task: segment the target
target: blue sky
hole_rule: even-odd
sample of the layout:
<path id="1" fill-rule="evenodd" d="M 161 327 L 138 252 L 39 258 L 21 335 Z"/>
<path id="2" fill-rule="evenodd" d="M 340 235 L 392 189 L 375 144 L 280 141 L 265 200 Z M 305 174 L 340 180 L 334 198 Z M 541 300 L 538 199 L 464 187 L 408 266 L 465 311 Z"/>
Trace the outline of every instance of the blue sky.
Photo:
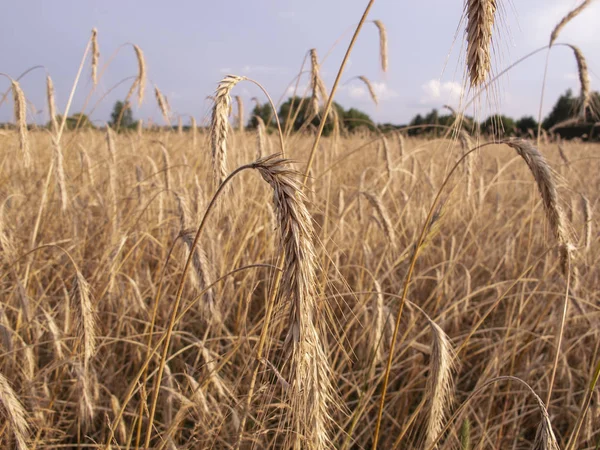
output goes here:
<path id="1" fill-rule="evenodd" d="M 227 73 L 247 76 L 261 82 L 275 100 L 286 93 L 286 88 L 298 72 L 307 51 L 315 47 L 321 59 L 333 48 L 321 67 L 326 86 L 330 88 L 354 28 L 366 5 L 366 0 L 268 0 L 190 1 L 168 2 L 155 0 L 139 1 L 21 0 L 5 4 L 0 22 L 0 71 L 15 77 L 32 66 L 43 65 L 54 79 L 58 109 L 63 111 L 92 27 L 98 28 L 101 68 L 122 44 L 129 42 L 139 45 L 144 51 L 148 68 L 148 88 L 144 105 L 134 108 L 135 117 L 162 122 L 151 88 L 155 84 L 166 94 L 174 114 L 194 115 L 200 123 L 208 117 L 210 106 L 205 97 L 214 91 L 219 80 Z M 377 0 L 368 18 L 382 20 L 387 27 L 389 43 L 389 71 L 382 74 L 378 57 L 378 32 L 372 23 L 366 24 L 353 52 L 336 100 L 346 107 L 357 107 L 379 122 L 404 123 L 417 113 L 425 113 L 446 103 L 456 106 L 463 91 L 464 59 L 462 12 L 463 0 L 426 0 L 419 2 Z M 581 0 L 501 0 L 502 18 L 496 25 L 494 68 L 497 72 L 518 58 L 547 43 L 551 30 L 564 14 L 578 4 Z M 492 97 L 481 102 L 476 113 L 483 118 L 491 112 L 500 112 L 516 117 L 528 114 L 537 115 L 546 53 L 541 53 L 522 64 L 500 80 Z M 91 116 L 98 124 L 108 120 L 114 101 L 124 98 L 129 87 L 127 82 L 99 101 L 111 87 L 121 80 L 137 73 L 137 64 L 132 47 L 124 45 L 110 63 L 86 111 L 99 102 Z M 600 1 L 595 1 L 584 13 L 565 28 L 558 40 L 578 45 L 587 57 L 590 70 L 592 89 L 598 89 L 600 70 L 600 39 L 596 33 L 600 19 Z M 569 87 L 578 92 L 577 68 L 571 50 L 557 46 L 551 53 L 544 108 L 546 113 L 558 96 Z M 29 112 L 30 120 L 47 121 L 44 70 L 36 70 L 21 80 L 25 94 L 41 113 Z M 92 87 L 88 61 L 70 112 L 79 112 Z M 366 75 L 375 85 L 381 100 L 378 107 L 373 105 L 360 81 L 346 81 L 358 75 Z M 253 95 L 264 98 L 250 83 L 241 83 L 233 93 L 244 98 L 248 115 Z M 0 107 L 0 121 L 12 120 L 11 104 L 7 102 Z M 0 77 L 0 89 L 8 89 L 9 83 Z M 306 78 L 299 84 L 306 87 Z"/>

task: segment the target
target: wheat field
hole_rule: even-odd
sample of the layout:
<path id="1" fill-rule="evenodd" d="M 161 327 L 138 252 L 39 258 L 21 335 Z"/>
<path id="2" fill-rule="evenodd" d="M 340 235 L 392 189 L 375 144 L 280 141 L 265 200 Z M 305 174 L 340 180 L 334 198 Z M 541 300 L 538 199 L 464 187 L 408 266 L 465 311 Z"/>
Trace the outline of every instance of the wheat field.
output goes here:
<path id="1" fill-rule="evenodd" d="M 600 444 L 600 395 L 596 386 L 600 373 L 600 272 L 594 268 L 600 256 L 597 215 L 600 183 L 597 142 L 565 141 L 550 133 L 533 140 L 488 136 L 461 128 L 461 118 L 435 136 L 413 138 L 403 130 L 347 132 L 330 111 L 332 95 L 320 79 L 316 50 L 312 57 L 310 109 L 335 125 L 330 136 L 311 126 L 294 133 L 287 126 L 250 129 L 229 120 L 237 83 L 251 81 L 231 75 L 220 82 L 208 127 L 145 127 L 122 131 L 90 128 L 66 129 L 64 120 L 52 120 L 49 129 L 27 129 L 25 96 L 16 80 L 11 84 L 17 127 L 0 131 L 0 442 L 1 448 L 36 449 L 88 448 L 109 449 L 489 449 L 597 449 Z M 483 86 L 490 77 L 490 43 L 496 6 L 495 0 L 469 0 L 466 13 L 468 50 L 467 71 L 473 86 Z M 140 71 L 127 96 L 144 102 L 146 70 L 142 48 L 134 47 Z M 97 83 L 98 32 L 94 30 L 84 57 L 90 56 L 92 82 Z M 381 36 L 381 66 L 387 68 L 386 27 L 376 20 Z M 167 123 L 173 118 L 158 87 L 154 94 Z M 583 112 L 589 91 L 587 68 L 581 68 Z M 56 117 L 52 79 L 48 77 L 48 109 Z M 553 32 L 551 46 L 563 25 Z"/>

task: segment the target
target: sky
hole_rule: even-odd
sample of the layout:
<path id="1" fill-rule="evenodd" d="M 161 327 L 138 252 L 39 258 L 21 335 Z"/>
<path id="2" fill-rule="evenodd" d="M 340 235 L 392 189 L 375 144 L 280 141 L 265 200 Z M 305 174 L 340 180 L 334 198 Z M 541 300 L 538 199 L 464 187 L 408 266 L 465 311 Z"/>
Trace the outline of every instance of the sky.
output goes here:
<path id="1" fill-rule="evenodd" d="M 101 77 L 95 92 L 91 82 L 89 58 L 85 63 L 70 112 L 85 111 L 98 126 L 108 122 L 114 101 L 124 98 L 133 79 L 116 84 L 138 73 L 134 49 L 126 43 L 136 43 L 145 53 L 149 85 L 142 106 L 134 105 L 134 117 L 163 123 L 152 89 L 155 84 L 168 98 L 175 122 L 180 114 L 186 124 L 192 114 L 200 124 L 209 119 L 210 103 L 205 96 L 213 94 L 220 79 L 228 74 L 243 75 L 261 83 L 275 101 L 289 93 L 288 86 L 293 82 L 309 49 L 317 49 L 326 86 L 330 90 L 354 29 L 366 6 L 368 0 L 230 0 L 226 1 L 188 0 L 178 2 L 110 0 L 21 0 L 3 5 L 0 20 L 0 72 L 16 78 L 32 66 L 43 65 L 24 76 L 20 82 L 30 104 L 29 120 L 44 124 L 48 119 L 45 96 L 45 77 L 48 72 L 54 81 L 58 109 L 63 112 L 93 26 L 98 29 Z M 465 89 L 463 0 L 424 0 L 419 2 L 376 0 L 368 19 L 379 19 L 386 25 L 389 44 L 389 69 L 385 74 L 380 67 L 378 30 L 372 22 L 365 23 L 352 54 L 335 98 L 344 108 L 354 107 L 366 112 L 377 122 L 407 123 L 414 115 L 448 104 L 457 109 L 471 94 Z M 523 56 L 547 44 L 553 26 L 582 0 L 500 0 L 494 39 L 493 72 L 498 73 Z M 466 112 L 482 119 L 495 112 L 515 117 L 538 114 L 546 51 L 534 55 L 501 77 L 487 96 Z M 596 0 L 578 17 L 566 26 L 557 41 L 578 45 L 588 60 L 592 89 L 597 90 L 600 83 L 600 38 L 596 31 L 600 22 L 600 1 Z M 544 115 L 567 88 L 579 93 L 576 63 L 570 48 L 557 46 L 550 54 L 543 108 Z M 254 96 L 265 102 L 265 96 L 252 83 L 242 82 L 231 92 L 244 98 L 247 120 Z M 381 101 L 375 106 L 357 76 L 369 77 Z M 11 101 L 0 104 L 0 122 L 13 120 Z M 0 91 L 10 88 L 10 82 L 0 76 Z M 309 83 L 305 74 L 299 82 L 301 89 Z"/>

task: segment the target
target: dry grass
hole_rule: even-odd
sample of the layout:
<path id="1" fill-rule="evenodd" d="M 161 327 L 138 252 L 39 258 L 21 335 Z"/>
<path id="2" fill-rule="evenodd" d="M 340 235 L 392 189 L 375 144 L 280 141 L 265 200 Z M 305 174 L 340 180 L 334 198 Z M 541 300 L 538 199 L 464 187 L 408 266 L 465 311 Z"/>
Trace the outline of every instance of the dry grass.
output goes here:
<path id="1" fill-rule="evenodd" d="M 557 140 L 552 132 L 539 148 L 521 138 L 495 142 L 462 131 L 432 140 L 410 137 L 405 130 L 348 132 L 341 124 L 317 146 L 307 125 L 279 140 L 259 117 L 257 130 L 243 127 L 243 107 L 238 100 L 236 128 L 231 127 L 232 90 L 246 78 L 230 75 L 218 83 L 209 127 L 184 129 L 180 113 L 176 132 L 171 130 L 168 100 L 155 88 L 157 103 L 169 127 L 132 130 L 71 129 L 57 137 L 58 124 L 51 123 L 51 133 L 27 131 L 25 97 L 17 81 L 12 84 L 17 127 L 0 134 L 1 181 L 0 224 L 0 448 L 191 449 L 371 449 L 380 407 L 383 403 L 378 448 L 469 449 L 595 449 L 600 439 L 599 377 L 600 247 L 596 225 L 599 175 L 593 164 L 599 144 Z M 474 87 L 483 84 L 490 73 L 490 49 L 496 2 L 468 1 L 468 71 Z M 311 50 L 311 120 L 321 113 L 326 96 L 316 52 Z M 143 56 L 136 46 L 138 101 L 143 100 L 142 80 L 147 77 Z M 386 29 L 379 21 L 382 69 L 387 69 Z M 52 79 L 47 78 L 48 110 L 56 116 Z M 294 162 L 269 153 L 280 145 Z M 314 155 L 305 187 L 301 173 Z M 383 381 L 389 373 L 386 395 L 382 396 Z"/>

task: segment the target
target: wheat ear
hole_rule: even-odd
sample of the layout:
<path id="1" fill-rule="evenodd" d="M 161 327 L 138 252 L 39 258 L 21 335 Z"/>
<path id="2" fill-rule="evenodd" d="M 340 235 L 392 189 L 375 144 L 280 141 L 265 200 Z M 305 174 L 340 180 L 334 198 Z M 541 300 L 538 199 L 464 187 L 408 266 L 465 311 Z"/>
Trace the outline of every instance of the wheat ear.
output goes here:
<path id="1" fill-rule="evenodd" d="M 369 79 L 365 76 L 360 75 L 362 76 L 358 76 L 358 80 L 359 78 L 366 86 L 372 99 L 376 106 L 377 104 L 378 106 L 378 98 L 376 93 Z"/>
<path id="2" fill-rule="evenodd" d="M 485 81 L 491 69 L 491 53 L 492 35 L 497 7 L 496 0 L 465 0 L 465 10 L 467 21 L 467 64 L 471 86 L 476 87 L 482 85 Z"/>
<path id="3" fill-rule="evenodd" d="M 590 80 L 587 62 L 582 52 L 577 46 L 569 45 L 569 46 L 573 51 L 577 62 L 581 93 L 580 91 L 580 98 L 581 104 L 580 115 L 581 119 L 585 121 L 586 117 L 586 112 L 590 107 L 591 96 L 590 87 Z"/>
<path id="4" fill-rule="evenodd" d="M 577 16 L 590 4 L 592 0 L 584 0 L 580 5 L 571 11 L 561 19 L 561 21 L 556 25 L 551 34 L 549 45 L 552 46 L 556 40 L 559 34 L 562 30 L 571 20 Z"/>
<path id="5" fill-rule="evenodd" d="M 391 220 L 387 212 L 380 199 L 374 194 L 370 192 L 361 192 L 367 199 L 368 201 L 375 210 L 384 232 L 392 248 L 396 248 L 396 242 L 395 233 L 392 224 Z"/>
<path id="6" fill-rule="evenodd" d="M 58 131 L 58 126 L 56 118 L 56 114 L 55 95 L 53 82 L 50 76 L 47 74 L 46 80 L 47 92 L 47 96 L 48 110 L 52 133 L 55 135 Z"/>
<path id="7" fill-rule="evenodd" d="M 94 88 L 97 84 L 97 71 L 99 58 L 100 52 L 99 54 L 99 49 L 97 35 L 97 29 L 93 27 L 92 32 L 91 38 L 92 50 L 91 59 L 92 57 L 91 66 L 91 75 Z"/>
<path id="8" fill-rule="evenodd" d="M 373 22 L 377 27 L 379 32 L 380 52 L 380 57 L 381 67 L 384 72 L 387 72 L 388 66 L 388 45 L 387 34 L 385 26 L 382 21 L 378 20 L 374 20 Z"/>
<path id="9" fill-rule="evenodd" d="M 135 51 L 138 64 L 138 75 L 136 81 L 137 81 L 138 99 L 138 105 L 142 105 L 141 104 L 144 98 L 146 85 L 146 65 L 144 56 L 143 52 L 140 47 L 134 44 L 133 46 Z"/>
<path id="10" fill-rule="evenodd" d="M 231 98 L 230 93 L 234 86 L 246 78 L 233 75 L 227 75 L 219 84 L 216 93 L 212 113 L 210 132 L 210 143 L 215 181 L 218 185 L 227 177 L 227 167 L 226 163 L 227 153 L 227 138 L 229 126 L 228 116 L 231 105 Z"/>
<path id="11" fill-rule="evenodd" d="M 16 441 L 18 450 L 28 450 L 27 441 L 29 430 L 26 412 L 8 381 L 2 373 L 0 373 L 0 404 L 3 406 L 0 409 L 0 415 L 3 415 L 8 423 L 9 423 Z"/>
<path id="12" fill-rule="evenodd" d="M 169 111 L 168 103 L 167 103 L 165 98 L 157 86 L 154 87 L 155 91 L 155 97 L 157 101 L 160 110 L 163 117 L 169 126 L 170 126 Z"/>
<path id="13" fill-rule="evenodd" d="M 285 341 L 288 349 L 290 375 L 287 379 L 290 386 L 287 396 L 290 403 L 286 421 L 290 429 L 285 439 L 289 446 L 295 448 L 325 449 L 330 447 L 329 429 L 331 425 L 329 410 L 334 401 L 333 390 L 330 379 L 331 371 L 324 346 L 316 326 L 317 316 L 316 306 L 318 281 L 316 274 L 317 261 L 313 242 L 314 232 L 311 218 L 305 204 L 306 200 L 296 173 L 288 168 L 288 162 L 275 156 L 270 156 L 257 161 L 253 165 L 272 188 L 274 193 L 273 200 L 279 223 L 280 237 L 284 254 L 284 263 L 281 287 L 278 293 L 278 300 L 289 305 L 289 322 L 287 336 Z"/>
<path id="14" fill-rule="evenodd" d="M 11 81 L 14 104 L 14 114 L 17 125 L 19 136 L 19 146 L 23 156 L 23 161 L 26 168 L 31 167 L 31 158 L 26 117 L 26 101 L 25 96 L 18 82 L 14 80 Z"/>

